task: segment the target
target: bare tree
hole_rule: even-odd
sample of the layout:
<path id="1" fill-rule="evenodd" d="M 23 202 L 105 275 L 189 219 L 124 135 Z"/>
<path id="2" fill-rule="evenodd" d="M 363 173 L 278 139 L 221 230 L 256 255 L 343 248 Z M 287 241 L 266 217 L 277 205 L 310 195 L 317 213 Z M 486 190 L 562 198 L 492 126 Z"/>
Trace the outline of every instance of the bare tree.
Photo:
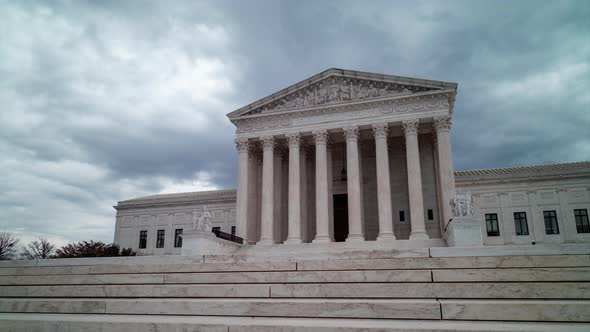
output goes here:
<path id="1" fill-rule="evenodd" d="M 4 232 L 0 232 L 0 260 L 6 260 L 13 259 L 15 256 L 17 248 L 17 245 L 19 241 L 12 233 Z"/>
<path id="2" fill-rule="evenodd" d="M 33 241 L 25 247 L 24 246 L 21 254 L 22 258 L 29 260 L 40 259 L 48 259 L 52 255 L 55 250 L 55 245 L 51 243 L 46 239 L 42 238 L 38 238 L 40 239 Z"/>

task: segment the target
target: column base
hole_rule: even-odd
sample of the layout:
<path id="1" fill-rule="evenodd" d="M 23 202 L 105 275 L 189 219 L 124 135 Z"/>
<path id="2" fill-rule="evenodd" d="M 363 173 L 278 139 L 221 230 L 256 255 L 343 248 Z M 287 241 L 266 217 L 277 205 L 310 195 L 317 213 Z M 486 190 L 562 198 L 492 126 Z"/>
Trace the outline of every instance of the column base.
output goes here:
<path id="1" fill-rule="evenodd" d="M 321 236 L 316 236 L 316 238 L 312 240 L 312 243 L 328 243 L 333 242 L 331 238 L 327 235 L 319 235 Z"/>
<path id="2" fill-rule="evenodd" d="M 388 242 L 395 241 L 396 239 L 395 235 L 392 233 L 382 233 L 380 234 L 379 234 L 376 240 L 379 242 Z"/>
<path id="3" fill-rule="evenodd" d="M 277 243 L 274 240 L 270 239 L 262 239 L 256 244 L 261 245 L 273 245 Z"/>
<path id="4" fill-rule="evenodd" d="M 411 234 L 409 238 L 409 240 L 425 240 L 429 239 L 429 236 L 423 231 L 419 231 L 421 232 L 411 232 Z"/>
<path id="5" fill-rule="evenodd" d="M 288 238 L 283 244 L 289 245 L 292 244 L 301 244 L 303 243 L 302 239 L 294 238 Z"/>
<path id="6" fill-rule="evenodd" d="M 365 240 L 364 236 L 359 234 L 352 235 L 348 234 L 350 235 L 346 238 L 345 242 L 364 242 Z"/>

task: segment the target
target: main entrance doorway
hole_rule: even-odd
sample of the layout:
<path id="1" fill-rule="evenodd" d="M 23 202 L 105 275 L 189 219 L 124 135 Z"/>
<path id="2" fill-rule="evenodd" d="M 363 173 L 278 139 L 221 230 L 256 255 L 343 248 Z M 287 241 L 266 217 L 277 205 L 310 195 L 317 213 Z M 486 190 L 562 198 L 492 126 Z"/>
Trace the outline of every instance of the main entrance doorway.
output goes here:
<path id="1" fill-rule="evenodd" d="M 333 200 L 334 208 L 333 206 L 334 218 L 334 238 L 336 242 L 344 242 L 347 237 L 349 232 L 348 225 L 348 211 L 347 194 L 338 194 L 333 196 Z"/>

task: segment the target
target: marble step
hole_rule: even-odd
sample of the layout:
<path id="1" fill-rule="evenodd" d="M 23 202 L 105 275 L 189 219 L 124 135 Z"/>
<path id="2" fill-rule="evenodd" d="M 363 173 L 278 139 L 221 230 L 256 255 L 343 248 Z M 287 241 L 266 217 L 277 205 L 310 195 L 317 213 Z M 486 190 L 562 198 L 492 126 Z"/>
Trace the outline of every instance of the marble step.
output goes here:
<path id="1" fill-rule="evenodd" d="M 280 283 L 325 282 L 329 283 L 338 282 L 430 282 L 433 278 L 430 270 L 362 270 L 360 271 L 297 271 L 253 272 L 223 272 L 189 273 L 145 274 L 105 274 L 83 275 L 51 275 L 39 276 L 35 275 L 13 276 L 0 276 L 0 285 L 34 285 L 119 284 L 192 284 L 211 283 L 215 284 L 234 283 Z"/>
<path id="2" fill-rule="evenodd" d="M 554 255 L 552 256 L 519 256 L 489 257 L 438 257 L 434 258 L 422 257 L 396 258 L 364 259 L 303 260 L 291 261 L 266 261 L 222 263 L 158 264 L 151 264 L 145 263 L 81 265 L 61 266 L 32 266 L 4 267 L 0 268 L 0 275 L 8 276 L 13 275 L 53 275 L 110 274 L 154 273 L 229 272 L 280 271 L 311 270 L 396 270 L 419 269 L 451 269 L 474 268 L 509 268 L 532 267 L 590 267 L 590 255 Z"/>
<path id="3" fill-rule="evenodd" d="M 230 298 L 268 298 L 270 294 L 270 286 L 263 284 L 237 284 L 215 285 L 208 284 L 204 285 L 84 285 L 62 286 L 0 286 L 0 296 L 9 297 L 57 297 L 80 298 L 99 298 L 144 297 L 170 297 L 203 298 L 207 297 Z"/>
<path id="4" fill-rule="evenodd" d="M 9 313 L 59 313 L 82 314 L 102 314 L 185 315 L 213 315 L 259 317 L 297 317 L 320 318 L 339 318 L 440 319 L 440 304 L 435 300 L 402 299 L 388 300 L 316 299 L 179 299 L 175 298 L 155 299 L 48 299 L 38 298 L 32 299 L 10 298 L 2 298 L 0 302 L 0 312 Z"/>
<path id="5" fill-rule="evenodd" d="M 268 262 L 252 262 L 230 263 L 206 263 L 184 264 L 109 264 L 89 266 L 46 266 L 24 267 L 8 267 L 0 268 L 0 275 L 61 275 L 84 274 L 124 274 L 139 273 L 194 272 L 220 272 L 218 271 L 231 272 L 260 271 L 292 271 L 296 270 L 296 262 L 285 261 L 281 262 L 276 261 Z"/>
<path id="6" fill-rule="evenodd" d="M 511 301 L 503 300 L 440 300 L 442 313 L 442 318 L 448 320 L 494 320 L 517 321 L 550 321 L 573 322 L 590 322 L 590 301 L 575 301 L 553 300 L 538 301 L 532 300 L 523 301 L 515 300 Z"/>
<path id="7" fill-rule="evenodd" d="M 196 298 L 216 297 L 225 298 L 321 298 L 424 298 L 433 299 L 452 298 L 521 299 L 590 299 L 590 283 L 579 282 L 575 283 L 549 282 L 511 283 L 507 282 L 497 283 L 481 282 L 483 283 L 328 283 L 258 284 L 184 284 L 162 285 L 69 285 L 33 286 L 0 286 L 0 297 L 61 297 L 80 298 L 163 297 Z"/>
<path id="8" fill-rule="evenodd" d="M 190 284 L 259 283 L 310 283 L 375 282 L 430 282 L 433 278 L 434 282 L 478 282 L 482 281 L 497 282 L 510 282 L 521 281 L 525 282 L 558 281 L 590 281 L 590 267 L 575 267 L 573 268 L 514 268 L 492 269 L 450 269 L 428 270 L 364 270 L 342 271 L 285 271 L 263 272 L 225 272 L 153 274 L 149 273 L 123 274 L 53 275 L 46 275 L 0 276 L 0 285 L 26 285 L 127 284 Z"/>
<path id="9" fill-rule="evenodd" d="M 271 297 L 292 298 L 440 298 L 456 298 L 521 299 L 590 299 L 590 283 L 573 283 L 547 282 L 545 283 L 415 283 L 397 284 L 393 283 L 321 284 L 279 284 L 271 285 Z"/>
<path id="10" fill-rule="evenodd" d="M 433 282 L 471 282 L 488 281 L 492 282 L 533 281 L 590 281 L 590 267 L 576 267 L 574 268 L 524 268 L 516 269 L 512 268 L 500 269 L 450 269 L 432 270 Z"/>
<path id="11" fill-rule="evenodd" d="M 370 332 L 399 332 L 403 331 L 426 332 L 465 332 L 469 331 L 478 332 L 584 332 L 590 331 L 590 324 L 582 323 L 572 323 L 506 322 L 466 321 L 383 319 L 367 319 L 293 318 L 210 316 L 135 315 L 36 314 L 0 313 L 0 326 L 9 331 L 16 332 L 45 331 L 91 331 L 129 332 L 152 331 L 168 332 L 189 331 L 212 332 L 273 332 L 279 330 L 283 332 L 351 332 L 360 330 Z"/>
<path id="12" fill-rule="evenodd" d="M 456 269 L 479 268 L 509 268 L 542 267 L 590 267 L 590 255 L 555 255 L 553 256 L 519 256 L 489 257 L 448 257 L 426 258 L 381 259 L 360 259 L 338 260 L 305 260 L 297 262 L 297 270 L 367 270 L 390 269 Z"/>

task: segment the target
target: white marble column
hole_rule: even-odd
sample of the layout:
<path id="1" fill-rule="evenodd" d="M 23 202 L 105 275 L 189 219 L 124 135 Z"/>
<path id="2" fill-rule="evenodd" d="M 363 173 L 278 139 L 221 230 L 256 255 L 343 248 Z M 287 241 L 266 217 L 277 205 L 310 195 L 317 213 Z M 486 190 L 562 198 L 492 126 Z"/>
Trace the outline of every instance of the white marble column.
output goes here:
<path id="1" fill-rule="evenodd" d="M 287 136 L 289 149 L 288 188 L 288 235 L 285 244 L 297 244 L 302 243 L 301 234 L 301 202 L 300 179 L 300 150 L 301 138 L 299 133 L 289 134 Z"/>
<path id="2" fill-rule="evenodd" d="M 419 120 L 402 121 L 402 127 L 404 132 L 406 144 L 407 173 L 408 179 L 408 186 L 410 209 L 411 232 L 410 236 L 410 240 L 419 239 L 428 239 L 425 228 L 421 173 L 418 140 L 418 132 Z"/>
<path id="3" fill-rule="evenodd" d="M 315 192 L 316 196 L 316 236 L 312 243 L 320 243 L 331 242 L 329 224 L 329 198 L 327 144 L 329 138 L 327 130 L 319 130 L 313 132 L 315 144 L 316 157 L 315 158 L 315 181 L 316 188 Z"/>
<path id="4" fill-rule="evenodd" d="M 274 222 L 273 218 L 274 214 L 274 182 L 274 157 L 275 139 L 271 136 L 261 137 L 263 148 L 263 159 L 262 182 L 261 225 L 261 233 L 260 244 L 265 245 L 274 244 Z"/>
<path id="5" fill-rule="evenodd" d="M 247 138 L 236 138 L 235 141 L 236 147 L 238 151 L 238 186 L 237 191 L 236 214 L 236 234 L 244 239 L 247 239 L 248 216 L 249 216 L 248 212 L 249 176 L 249 152 L 250 146 Z"/>
<path id="6" fill-rule="evenodd" d="M 343 128 L 346 141 L 347 165 L 348 216 L 349 228 L 349 232 L 346 242 L 357 241 L 364 241 L 363 216 L 362 217 L 361 185 L 359 151 L 359 128 L 355 126 Z"/>
<path id="7" fill-rule="evenodd" d="M 387 123 L 372 124 L 373 134 L 375 139 L 376 157 L 377 194 L 378 206 L 379 234 L 376 240 L 380 241 L 395 240 L 393 229 L 392 214 L 391 189 L 389 167 L 389 157 L 387 143 L 389 128 Z"/>
<path id="8" fill-rule="evenodd" d="M 277 146 L 274 152 L 274 182 L 273 225 L 273 239 L 275 243 L 282 243 L 282 235 L 283 214 L 282 212 L 283 208 L 282 204 L 283 200 L 283 192 L 282 188 L 283 184 L 283 175 L 282 170 L 283 160 L 285 153 L 284 149 Z"/>
<path id="9" fill-rule="evenodd" d="M 440 229 L 444 230 L 449 221 L 453 217 L 451 205 L 451 201 L 454 195 L 455 189 L 455 184 L 450 135 L 451 121 L 450 115 L 444 115 L 446 116 L 434 117 L 434 128 L 436 132 L 437 156 L 438 176 L 440 185 L 441 203 L 443 222 Z"/>
<path id="10" fill-rule="evenodd" d="M 250 144 L 249 158 L 248 163 L 248 177 L 249 181 L 247 202 L 248 208 L 248 220 L 246 229 L 247 243 L 250 244 L 254 244 L 258 241 L 260 228 L 260 172 L 262 156 L 258 144 Z"/>

